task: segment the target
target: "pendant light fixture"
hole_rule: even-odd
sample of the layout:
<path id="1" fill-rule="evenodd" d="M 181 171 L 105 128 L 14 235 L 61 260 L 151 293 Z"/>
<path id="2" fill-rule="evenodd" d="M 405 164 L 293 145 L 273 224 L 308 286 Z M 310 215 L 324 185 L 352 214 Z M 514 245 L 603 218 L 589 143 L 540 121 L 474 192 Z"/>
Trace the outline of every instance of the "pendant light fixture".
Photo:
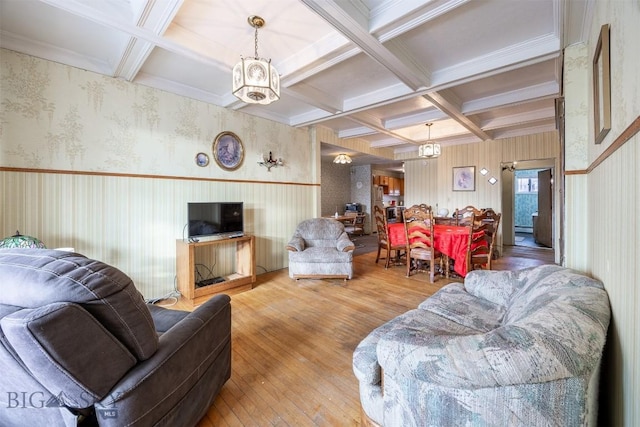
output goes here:
<path id="1" fill-rule="evenodd" d="M 440 144 L 435 142 L 431 140 L 430 134 L 430 130 L 433 123 L 428 123 L 425 125 L 429 128 L 429 133 L 427 142 L 419 147 L 418 153 L 419 157 L 430 158 L 436 158 L 440 156 L 441 152 L 441 148 Z"/>
<path id="2" fill-rule="evenodd" d="M 271 60 L 258 57 L 258 29 L 265 25 L 265 20 L 261 17 L 252 15 L 248 18 L 248 22 L 255 30 L 255 56 L 252 58 L 243 58 L 233 67 L 233 94 L 241 100 L 250 104 L 261 104 L 266 105 L 272 103 L 280 98 L 280 78 L 275 68 L 271 64 Z"/>

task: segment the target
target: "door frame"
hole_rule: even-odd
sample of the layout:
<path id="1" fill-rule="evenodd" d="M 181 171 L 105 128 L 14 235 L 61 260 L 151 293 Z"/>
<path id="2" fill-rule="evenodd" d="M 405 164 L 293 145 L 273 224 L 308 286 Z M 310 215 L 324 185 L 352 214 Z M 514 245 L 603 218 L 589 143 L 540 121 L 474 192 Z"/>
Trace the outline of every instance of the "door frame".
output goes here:
<path id="1" fill-rule="evenodd" d="M 552 173 L 553 215 L 552 223 L 554 240 L 553 245 L 554 254 L 556 263 L 560 262 L 561 251 L 559 238 L 562 234 L 560 227 L 560 220 L 563 209 L 561 205 L 563 202 L 560 196 L 560 189 L 558 184 L 559 176 L 558 172 L 559 168 L 554 157 L 549 159 L 528 160 L 509 162 L 501 162 L 501 181 L 502 245 L 515 245 L 515 221 L 514 217 L 515 203 L 515 186 L 514 179 L 516 170 L 541 169 L 551 169 Z"/>

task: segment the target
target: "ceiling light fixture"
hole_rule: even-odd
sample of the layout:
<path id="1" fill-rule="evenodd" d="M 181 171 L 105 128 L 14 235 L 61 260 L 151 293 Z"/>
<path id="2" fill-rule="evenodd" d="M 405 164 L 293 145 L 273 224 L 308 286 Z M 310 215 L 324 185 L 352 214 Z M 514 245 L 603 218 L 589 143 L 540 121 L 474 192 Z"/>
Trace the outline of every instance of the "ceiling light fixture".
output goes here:
<path id="1" fill-rule="evenodd" d="M 432 158 L 436 158 L 440 156 L 441 152 L 441 148 L 440 144 L 435 142 L 431 140 L 430 134 L 430 130 L 433 123 L 427 123 L 426 125 L 429 130 L 428 142 L 420 146 L 418 152 L 419 157 Z"/>
<path id="2" fill-rule="evenodd" d="M 255 56 L 252 58 L 243 58 L 233 67 L 233 94 L 241 100 L 247 103 L 254 104 L 261 104 L 266 105 L 272 103 L 280 98 L 280 78 L 276 70 L 271 64 L 271 59 L 267 60 L 258 56 L 258 28 L 264 27 L 265 21 L 262 17 L 252 15 L 248 18 L 248 22 L 255 30 Z"/>
<path id="3" fill-rule="evenodd" d="M 352 162 L 352 160 L 350 156 L 346 154 L 342 153 L 341 152 L 333 161 L 334 163 L 343 164 L 348 164 Z"/>

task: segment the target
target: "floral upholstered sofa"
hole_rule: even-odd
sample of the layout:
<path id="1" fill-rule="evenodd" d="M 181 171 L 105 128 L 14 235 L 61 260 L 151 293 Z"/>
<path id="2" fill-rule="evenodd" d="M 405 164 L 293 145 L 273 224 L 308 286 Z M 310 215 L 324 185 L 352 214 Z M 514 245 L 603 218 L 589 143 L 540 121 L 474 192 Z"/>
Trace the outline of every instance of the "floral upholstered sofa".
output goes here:
<path id="1" fill-rule="evenodd" d="M 367 422 L 384 426 L 563 426 L 596 425 L 599 366 L 610 317 L 609 300 L 601 282 L 559 266 L 547 265 L 516 271 L 472 271 L 463 282 L 446 285 L 416 308 L 401 315 L 372 331 L 356 348 L 353 359 L 353 368 L 360 385 L 361 405 Z"/>

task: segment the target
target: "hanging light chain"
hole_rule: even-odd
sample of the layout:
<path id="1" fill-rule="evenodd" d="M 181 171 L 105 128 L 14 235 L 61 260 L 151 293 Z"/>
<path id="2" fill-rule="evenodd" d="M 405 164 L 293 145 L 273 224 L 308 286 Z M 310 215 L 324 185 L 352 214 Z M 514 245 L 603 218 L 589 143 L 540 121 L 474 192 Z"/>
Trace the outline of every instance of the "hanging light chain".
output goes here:
<path id="1" fill-rule="evenodd" d="M 255 59 L 257 59 L 259 58 L 258 53 L 258 26 L 256 25 L 254 25 L 255 33 Z"/>

